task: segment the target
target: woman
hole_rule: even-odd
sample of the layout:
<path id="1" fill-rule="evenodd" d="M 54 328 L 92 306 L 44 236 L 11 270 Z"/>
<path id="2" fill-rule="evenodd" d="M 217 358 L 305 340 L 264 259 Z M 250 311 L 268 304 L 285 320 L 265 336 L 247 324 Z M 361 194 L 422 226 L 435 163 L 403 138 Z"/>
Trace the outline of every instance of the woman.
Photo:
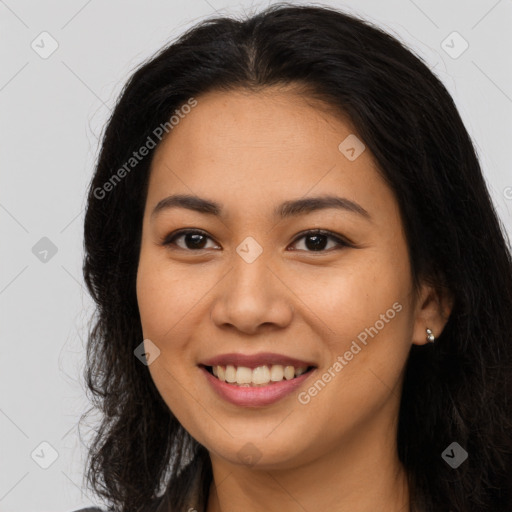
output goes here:
<path id="1" fill-rule="evenodd" d="M 85 224 L 84 278 L 99 310 L 88 341 L 87 383 L 104 418 L 90 451 L 88 482 L 115 510 L 282 511 L 512 511 L 512 413 L 510 401 L 512 381 L 512 266 L 510 252 L 487 190 L 473 146 L 449 93 L 422 61 L 391 36 L 362 21 L 331 8 L 282 5 L 273 6 L 243 21 L 224 18 L 204 21 L 140 67 L 127 83 L 106 129 L 96 170 L 90 186 Z"/>

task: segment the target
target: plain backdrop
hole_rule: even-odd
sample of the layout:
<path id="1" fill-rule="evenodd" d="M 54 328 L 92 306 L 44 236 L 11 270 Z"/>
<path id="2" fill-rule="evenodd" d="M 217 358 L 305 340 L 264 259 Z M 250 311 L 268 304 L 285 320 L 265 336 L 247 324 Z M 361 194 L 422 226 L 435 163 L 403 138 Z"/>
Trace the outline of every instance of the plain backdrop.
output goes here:
<path id="1" fill-rule="evenodd" d="M 77 425 L 80 416 L 89 406 L 82 381 L 87 323 L 94 309 L 82 281 L 82 231 L 86 189 L 97 155 L 99 138 L 114 102 L 130 73 L 141 62 L 196 22 L 209 16 L 251 13 L 272 3 L 217 0 L 156 1 L 96 0 L 0 0 L 0 99 L 1 153 L 0 225 L 2 230 L 0 287 L 1 323 L 0 370 L 0 512 L 69 511 L 100 502 L 82 490 L 87 438 L 79 439 Z M 323 2 L 328 5 L 360 15 L 399 38 L 424 59 L 449 90 L 476 145 L 497 212 L 512 239 L 512 174 L 511 170 L 512 78 L 511 64 L 512 36 L 512 0 L 356 0 Z"/>

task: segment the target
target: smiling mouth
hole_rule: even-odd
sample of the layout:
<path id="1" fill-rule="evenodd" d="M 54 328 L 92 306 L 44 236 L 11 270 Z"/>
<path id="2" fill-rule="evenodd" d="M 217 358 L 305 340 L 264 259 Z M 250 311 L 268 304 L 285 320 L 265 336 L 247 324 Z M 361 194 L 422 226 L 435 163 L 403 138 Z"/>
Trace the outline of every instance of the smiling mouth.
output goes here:
<path id="1" fill-rule="evenodd" d="M 208 372 L 219 380 L 226 383 L 241 387 L 261 387 L 279 383 L 283 381 L 292 380 L 315 369 L 315 366 L 299 367 L 279 365 L 265 365 L 259 366 L 253 369 L 247 367 L 230 365 L 224 366 L 203 366 Z"/>

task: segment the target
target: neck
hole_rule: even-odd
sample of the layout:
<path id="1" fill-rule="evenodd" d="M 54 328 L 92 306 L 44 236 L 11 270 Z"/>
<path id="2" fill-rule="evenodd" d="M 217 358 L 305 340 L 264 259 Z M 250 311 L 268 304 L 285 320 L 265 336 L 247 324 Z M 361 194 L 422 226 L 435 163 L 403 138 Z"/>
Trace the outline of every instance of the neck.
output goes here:
<path id="1" fill-rule="evenodd" d="M 210 453 L 213 475 L 206 512 L 228 512 L 234 510 L 253 512 L 264 510 L 271 512 L 292 512 L 314 510 L 329 510 L 333 512 L 409 512 L 409 492 L 405 470 L 398 459 L 396 443 L 396 425 L 385 425 L 377 420 L 364 429 L 360 427 L 357 432 L 342 440 L 336 448 L 300 464 L 290 464 L 286 467 L 261 469 L 256 466 L 250 468 L 229 462 Z"/>

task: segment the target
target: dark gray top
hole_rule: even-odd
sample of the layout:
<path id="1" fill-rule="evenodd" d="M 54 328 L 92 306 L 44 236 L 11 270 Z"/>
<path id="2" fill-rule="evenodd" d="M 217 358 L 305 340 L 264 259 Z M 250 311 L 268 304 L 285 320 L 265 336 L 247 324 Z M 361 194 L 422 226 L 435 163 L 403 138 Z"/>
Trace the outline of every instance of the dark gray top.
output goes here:
<path id="1" fill-rule="evenodd" d="M 205 500 L 199 499 L 200 493 L 201 477 L 198 471 L 187 484 L 191 486 L 186 498 L 186 506 L 184 510 L 180 510 L 179 512 L 187 512 L 192 509 L 196 512 L 205 512 L 206 508 Z M 184 481 L 187 477 L 185 472 L 170 482 L 165 493 L 150 504 L 148 503 L 147 512 L 176 512 L 171 509 L 168 499 L 168 491 L 171 487 L 184 485 Z M 107 512 L 97 507 L 86 507 L 73 512 Z"/>

